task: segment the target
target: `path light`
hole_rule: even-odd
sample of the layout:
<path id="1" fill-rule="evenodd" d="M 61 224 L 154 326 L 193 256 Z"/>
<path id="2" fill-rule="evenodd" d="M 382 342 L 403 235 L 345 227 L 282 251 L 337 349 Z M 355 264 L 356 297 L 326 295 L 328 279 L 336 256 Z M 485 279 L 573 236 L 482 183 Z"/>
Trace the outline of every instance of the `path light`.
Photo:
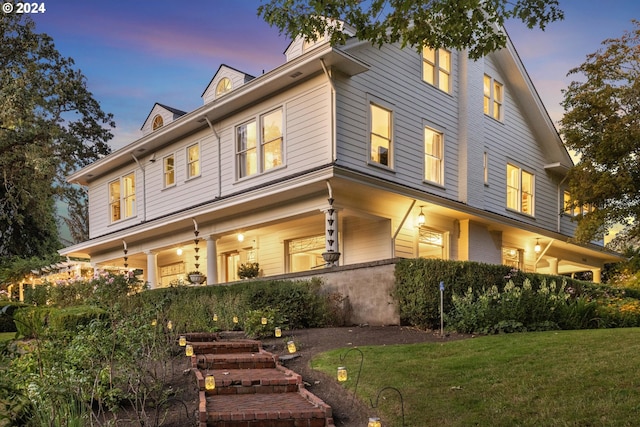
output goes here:
<path id="1" fill-rule="evenodd" d="M 173 324 L 171 320 L 170 319 L 167 323 L 167 328 L 168 330 L 172 330 L 173 328 Z"/>
<path id="2" fill-rule="evenodd" d="M 353 394 L 352 399 L 352 405 L 355 398 L 356 393 L 359 380 L 362 368 L 364 357 L 363 353 L 359 348 L 355 347 L 353 347 L 340 356 L 340 361 L 344 361 L 344 359 L 347 355 L 351 351 L 355 350 L 360 353 L 361 359 L 359 368 L 355 382 Z M 345 382 L 346 380 L 346 368 L 343 368 L 345 372 L 344 371 L 345 377 Z M 339 377 L 340 368 L 338 368 L 338 375 Z"/>
<path id="3" fill-rule="evenodd" d="M 267 323 L 267 319 L 266 317 L 262 317 L 261 319 L 261 323 L 262 325 L 266 325 Z"/>
<path id="4" fill-rule="evenodd" d="M 205 378 L 205 389 L 208 390 L 214 390 L 215 388 L 215 379 L 213 375 L 212 374 L 208 374 Z"/>
<path id="5" fill-rule="evenodd" d="M 183 347 L 186 346 L 186 337 L 184 336 L 180 336 L 179 339 L 179 346 Z"/>
<path id="6" fill-rule="evenodd" d="M 280 327 L 276 327 L 275 330 L 275 337 L 279 338 L 280 337 L 282 336 L 282 332 Z"/>
<path id="7" fill-rule="evenodd" d="M 294 342 L 295 341 L 288 341 L 287 346 L 287 350 L 288 348 L 289 353 L 294 353 L 297 351 L 296 346 Z"/>
<path id="8" fill-rule="evenodd" d="M 337 368 L 337 380 L 340 382 L 346 382 L 348 378 L 347 371 L 346 367 L 342 366 Z"/>
<path id="9" fill-rule="evenodd" d="M 376 417 L 370 417 L 368 423 L 367 427 L 381 427 L 382 425 L 380 421 L 380 418 Z"/>
<path id="10" fill-rule="evenodd" d="M 189 357 L 193 356 L 194 353 L 192 345 L 186 345 L 185 349 L 185 353 L 187 357 Z"/>
<path id="11" fill-rule="evenodd" d="M 370 398 L 371 407 L 376 408 L 378 404 L 378 401 L 382 392 L 386 390 L 393 390 L 398 394 L 400 401 L 402 421 L 401 427 L 405 427 L 405 423 L 404 406 L 403 397 L 401 393 L 397 388 L 393 387 L 384 387 L 378 391 L 375 405 Z M 381 427 L 381 424 L 378 418 L 377 424 L 373 424 L 374 426 Z M 372 426 L 371 421 L 371 417 L 370 419 L 368 427 Z"/>

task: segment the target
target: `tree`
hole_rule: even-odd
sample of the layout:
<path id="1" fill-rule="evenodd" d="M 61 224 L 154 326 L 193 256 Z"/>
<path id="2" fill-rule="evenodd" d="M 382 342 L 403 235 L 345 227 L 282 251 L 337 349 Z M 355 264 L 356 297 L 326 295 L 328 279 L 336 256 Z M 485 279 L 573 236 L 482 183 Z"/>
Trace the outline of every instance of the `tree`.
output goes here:
<path id="1" fill-rule="evenodd" d="M 88 164 L 110 151 L 107 141 L 113 136 L 109 129 L 114 126 L 112 115 L 104 113 L 87 88 L 85 78 L 80 71 L 74 69 L 73 59 L 61 57 L 49 35 L 37 33 L 33 21 L 25 14 L 3 14 L 0 18 L 0 33 L 2 40 L 0 47 L 0 258 L 42 256 L 55 252 L 60 247 L 56 221 L 55 198 L 72 197 L 74 191 L 64 178 L 77 168 Z"/>
<path id="2" fill-rule="evenodd" d="M 425 45 L 435 48 L 468 49 L 470 58 L 477 59 L 506 45 L 507 36 L 501 29 L 506 20 L 514 18 L 523 22 L 530 28 L 538 27 L 544 29 L 548 23 L 565 18 L 558 6 L 558 0 L 335 0 L 271 0 L 258 8 L 258 15 L 292 39 L 301 34 L 307 39 L 316 40 L 319 34 L 328 33 L 333 45 L 346 42 L 347 36 L 341 27 L 333 24 L 338 20 L 354 27 L 358 39 L 370 41 L 377 45 L 399 42 L 403 47 L 411 46 L 419 50 Z"/>
<path id="3" fill-rule="evenodd" d="M 578 225 L 575 238 L 579 241 L 586 242 L 603 235 L 606 230 L 616 224 L 626 225 L 627 238 L 634 239 L 640 238 L 640 22 L 633 20 L 634 30 L 625 32 L 620 38 L 602 41 L 603 48 L 587 56 L 586 61 L 578 67 L 570 70 L 569 74 L 582 76 L 585 81 L 574 81 L 563 91 L 565 115 L 560 122 L 562 135 L 568 148 L 577 152 L 579 160 L 569 172 L 569 189 L 574 207 L 590 207 L 583 210 L 584 214 L 577 217 Z"/>

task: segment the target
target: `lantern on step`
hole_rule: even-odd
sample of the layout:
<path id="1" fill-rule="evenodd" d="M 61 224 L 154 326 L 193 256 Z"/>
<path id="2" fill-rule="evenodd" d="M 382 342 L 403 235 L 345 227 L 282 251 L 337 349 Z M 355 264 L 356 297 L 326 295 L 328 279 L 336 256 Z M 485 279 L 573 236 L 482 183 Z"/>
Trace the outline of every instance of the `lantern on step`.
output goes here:
<path id="1" fill-rule="evenodd" d="M 337 379 L 339 382 L 343 382 L 347 381 L 348 378 L 347 371 L 346 367 L 342 366 L 337 368 Z"/>
<path id="2" fill-rule="evenodd" d="M 267 319 L 266 317 L 262 317 L 261 319 L 261 323 L 262 325 L 266 325 L 267 323 Z"/>
<path id="3" fill-rule="evenodd" d="M 151 326 L 154 326 L 154 328 L 157 324 L 157 320 L 155 319 L 154 318 L 151 322 Z"/>
<path id="4" fill-rule="evenodd" d="M 186 345 L 185 349 L 185 353 L 187 357 L 189 357 L 193 356 L 194 353 L 192 345 Z"/>
<path id="5" fill-rule="evenodd" d="M 275 337 L 279 338 L 280 337 L 282 336 L 282 332 L 280 327 L 276 327 L 275 330 Z"/>
<path id="6" fill-rule="evenodd" d="M 186 337 L 184 336 L 180 336 L 179 339 L 179 346 L 183 347 L 186 346 Z"/>
<path id="7" fill-rule="evenodd" d="M 288 341 L 287 346 L 287 350 L 288 348 L 289 353 L 294 353 L 297 351 L 296 346 L 294 342 L 295 341 Z"/>
<path id="8" fill-rule="evenodd" d="M 213 316 L 213 321 L 216 322 L 218 321 L 218 316 L 219 315 L 215 314 Z"/>
<path id="9" fill-rule="evenodd" d="M 173 328 L 173 324 L 171 320 L 170 319 L 167 323 L 167 328 L 168 330 L 172 330 Z"/>
<path id="10" fill-rule="evenodd" d="M 213 375 L 209 374 L 205 377 L 205 389 L 208 390 L 214 390 L 215 388 L 215 379 Z"/>
<path id="11" fill-rule="evenodd" d="M 381 424 L 380 418 L 376 417 L 370 417 L 368 422 L 368 426 L 366 427 L 379 427 L 383 426 Z"/>

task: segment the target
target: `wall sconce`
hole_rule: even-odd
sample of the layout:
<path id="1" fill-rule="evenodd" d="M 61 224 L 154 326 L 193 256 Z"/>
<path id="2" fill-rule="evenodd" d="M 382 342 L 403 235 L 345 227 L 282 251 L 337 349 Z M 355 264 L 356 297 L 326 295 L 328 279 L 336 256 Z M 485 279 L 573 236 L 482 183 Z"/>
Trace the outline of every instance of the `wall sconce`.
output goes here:
<path id="1" fill-rule="evenodd" d="M 215 379 L 213 375 L 209 374 L 205 377 L 205 389 L 208 390 L 214 390 L 215 388 Z"/>
<path id="2" fill-rule="evenodd" d="M 381 424 L 380 418 L 376 417 L 370 417 L 368 423 L 367 427 L 379 427 L 383 426 Z"/>
<path id="3" fill-rule="evenodd" d="M 425 216 L 423 212 L 423 207 L 425 206 L 420 206 L 420 212 L 417 218 L 417 222 L 418 226 L 421 226 L 425 224 L 426 220 Z"/>
<path id="4" fill-rule="evenodd" d="M 186 346 L 186 337 L 184 336 L 180 336 L 179 339 L 179 346 L 183 347 Z"/>
<path id="5" fill-rule="evenodd" d="M 282 332 L 280 327 L 276 327 L 275 330 L 275 337 L 278 338 L 282 336 Z"/>
<path id="6" fill-rule="evenodd" d="M 337 380 L 340 382 L 346 382 L 348 378 L 347 371 L 346 367 L 342 366 L 341 366 L 337 368 Z"/>
<path id="7" fill-rule="evenodd" d="M 193 356 L 194 353 L 192 345 L 186 345 L 185 350 L 185 354 L 188 358 L 189 357 Z"/>
<path id="8" fill-rule="evenodd" d="M 536 245 L 535 243 L 534 250 L 537 255 L 538 254 L 541 252 L 541 247 L 539 243 L 539 239 L 537 237 L 536 241 Z"/>
<path id="9" fill-rule="evenodd" d="M 183 252 L 182 248 L 178 248 L 176 251 L 177 256 L 182 256 Z"/>
<path id="10" fill-rule="evenodd" d="M 242 233 L 238 233 L 237 238 L 237 239 L 239 242 L 243 242 L 245 238 L 244 234 Z"/>
<path id="11" fill-rule="evenodd" d="M 288 341 L 287 346 L 287 350 L 288 348 L 289 353 L 295 353 L 297 350 L 296 346 L 294 342 L 295 341 Z"/>

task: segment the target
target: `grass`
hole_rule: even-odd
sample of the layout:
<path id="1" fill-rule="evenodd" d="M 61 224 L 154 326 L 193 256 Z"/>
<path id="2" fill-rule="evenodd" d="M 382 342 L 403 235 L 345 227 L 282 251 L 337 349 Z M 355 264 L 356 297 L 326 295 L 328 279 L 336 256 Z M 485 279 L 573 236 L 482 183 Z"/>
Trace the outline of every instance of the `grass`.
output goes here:
<path id="1" fill-rule="evenodd" d="M 640 328 L 629 328 L 512 334 L 481 337 L 459 341 L 405 345 L 359 347 L 365 356 L 356 396 L 367 403 L 375 403 L 379 390 L 389 386 L 398 389 L 403 397 L 406 426 L 636 426 L 640 410 L 640 377 L 636 374 L 640 359 Z M 360 361 L 359 353 L 351 351 L 341 362 L 340 357 L 348 349 L 340 349 L 320 354 L 311 361 L 312 367 L 335 377 L 337 367 L 346 365 L 350 379 L 343 384 L 352 394 Z M 371 414 L 380 416 L 386 427 L 400 427 L 402 423 L 400 397 L 394 390 L 385 390 L 379 396 L 377 408 L 371 408 Z"/>
<path id="2" fill-rule="evenodd" d="M 16 334 L 15 332 L 0 332 L 0 342 L 4 341 L 8 341 L 14 339 Z"/>

